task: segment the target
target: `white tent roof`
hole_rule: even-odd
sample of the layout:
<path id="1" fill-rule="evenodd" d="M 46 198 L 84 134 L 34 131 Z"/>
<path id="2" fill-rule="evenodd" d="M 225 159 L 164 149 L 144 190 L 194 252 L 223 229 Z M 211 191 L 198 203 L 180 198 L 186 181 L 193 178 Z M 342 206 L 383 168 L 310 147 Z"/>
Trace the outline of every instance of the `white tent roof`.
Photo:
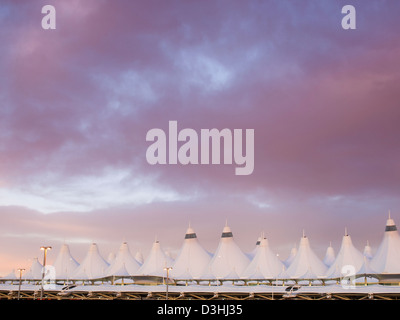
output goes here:
<path id="1" fill-rule="evenodd" d="M 342 239 L 341 247 L 337 256 L 334 263 L 330 266 L 326 274 L 328 278 L 335 278 L 343 276 L 342 272 L 342 268 L 347 265 L 350 265 L 354 267 L 354 272 L 356 272 L 360 269 L 364 262 L 363 255 L 359 250 L 355 248 L 352 242 L 350 235 L 348 235 L 346 230 L 344 235 Z"/>
<path id="2" fill-rule="evenodd" d="M 250 253 L 247 253 L 247 257 L 248 256 L 250 260 L 253 259 L 256 254 L 260 244 L 262 237 L 260 237 L 262 236 L 258 237 L 255 247 Z"/>
<path id="3" fill-rule="evenodd" d="M 243 278 L 251 280 L 251 279 L 255 279 L 259 280 L 262 279 L 266 279 L 266 278 L 262 272 L 261 272 L 259 267 L 258 267 L 255 272 L 250 275 L 251 276 L 245 277 L 241 277 Z"/>
<path id="4" fill-rule="evenodd" d="M 212 273 L 211 269 L 210 264 L 206 267 L 206 271 L 201 275 L 200 279 L 211 280 L 215 280 L 216 278 L 214 274 Z"/>
<path id="5" fill-rule="evenodd" d="M 199 242 L 196 234 L 194 230 L 189 226 L 186 232 L 184 242 L 171 270 L 171 276 L 174 277 L 183 278 L 183 274 L 191 275 L 192 278 L 199 278 L 205 272 L 206 268 L 210 261 L 211 257 L 209 253 L 201 246 Z"/>
<path id="6" fill-rule="evenodd" d="M 363 259 L 363 263 L 359 270 L 355 273 L 362 275 L 363 274 L 375 274 L 376 272 L 370 266 L 370 259 L 368 259 L 364 254 Z"/>
<path id="7" fill-rule="evenodd" d="M 287 269 L 284 264 L 281 271 L 276 277 L 278 279 L 289 279 L 290 277 L 288 273 L 287 274 Z"/>
<path id="8" fill-rule="evenodd" d="M 137 251 L 135 255 L 135 259 L 141 264 L 145 263 L 144 262 L 144 260 L 142 252 L 140 250 L 138 251 Z"/>
<path id="9" fill-rule="evenodd" d="M 379 273 L 400 273 L 400 238 L 394 220 L 390 216 L 389 212 L 389 217 L 387 221 L 384 236 L 382 241 L 376 253 L 372 259 L 370 265 L 372 269 Z"/>
<path id="10" fill-rule="evenodd" d="M 79 265 L 77 261 L 73 258 L 70 252 L 69 247 L 67 244 L 63 244 L 57 257 L 54 263 L 53 262 L 53 266 L 55 269 L 56 274 L 56 279 L 66 279 L 70 278 L 73 273 Z"/>
<path id="11" fill-rule="evenodd" d="M 173 278 L 177 280 L 184 280 L 182 279 L 187 280 L 194 279 L 192 275 L 189 271 L 189 270 L 184 271 L 186 272 L 181 273 L 177 276 L 174 275 L 173 271 L 174 269 L 171 270 L 171 276 L 172 274 L 171 278 Z"/>
<path id="12" fill-rule="evenodd" d="M 84 259 L 71 276 L 72 279 L 96 279 L 101 278 L 105 276 L 105 272 L 109 265 L 100 254 L 96 243 L 92 243 Z"/>
<path id="13" fill-rule="evenodd" d="M 143 275 L 148 275 L 159 276 L 163 277 L 166 276 L 166 271 L 164 268 L 173 266 L 173 260 L 168 256 L 165 253 L 162 249 L 160 243 L 156 240 L 153 245 L 148 256 L 145 260 L 143 264 L 138 271 L 138 274 Z"/>
<path id="14" fill-rule="evenodd" d="M 288 258 L 284 261 L 283 262 L 286 267 L 286 268 L 290 266 L 294 259 L 297 253 L 297 248 L 295 244 L 293 248 L 292 248 Z"/>
<path id="15" fill-rule="evenodd" d="M 25 279 L 32 280 L 40 280 L 42 277 L 42 265 L 38 260 L 38 258 L 34 258 L 31 266 L 29 270 L 25 275 L 23 278 Z"/>
<path id="16" fill-rule="evenodd" d="M 313 273 L 315 278 L 317 278 L 325 275 L 327 269 L 324 263 L 319 259 L 310 246 L 309 239 L 303 234 L 302 238 L 301 238 L 298 251 L 293 261 L 290 265 L 286 271 L 288 275 L 292 278 L 300 279 L 303 278 L 310 278 L 310 274 Z"/>
<path id="17" fill-rule="evenodd" d="M 253 279 L 258 277 L 260 273 L 264 276 L 262 278 L 270 279 L 275 277 L 282 272 L 283 264 L 278 258 L 276 254 L 270 249 L 268 241 L 266 238 L 262 238 L 258 247 L 256 254 L 248 266 L 242 274 L 242 278 L 248 278 Z"/>
<path id="18" fill-rule="evenodd" d="M 113 276 L 121 275 L 123 274 L 117 274 L 117 271 L 121 271 L 122 267 L 127 271 L 127 275 L 136 275 L 141 265 L 131 254 L 127 242 L 123 242 L 120 247 L 118 252 L 114 260 L 106 271 L 106 275 L 109 276 L 115 275 Z"/>
<path id="19" fill-rule="evenodd" d="M 141 265 L 132 255 L 129 249 L 127 242 L 123 242 L 121 245 L 117 254 L 106 271 L 106 276 L 117 275 L 135 275 L 139 269 Z M 122 274 L 121 270 L 125 270 L 127 274 Z"/>
<path id="20" fill-rule="evenodd" d="M 15 269 L 13 269 L 10 273 L 3 277 L 2 278 L 2 279 L 13 280 L 19 279 L 19 277 L 17 277 Z"/>
<path id="21" fill-rule="evenodd" d="M 112 271 L 114 272 L 110 272 L 109 275 L 123 277 L 131 276 L 132 274 L 128 272 L 128 270 L 126 268 L 124 263 L 121 263 L 123 264 L 118 267 L 120 268 L 116 268 Z M 117 264 L 116 266 L 118 266 Z"/>
<path id="22" fill-rule="evenodd" d="M 110 252 L 108 255 L 107 260 L 106 260 L 108 264 L 109 262 L 110 266 L 114 261 L 116 257 L 115 253 L 114 252 Z"/>
<path id="23" fill-rule="evenodd" d="M 331 244 L 330 244 L 326 251 L 325 258 L 324 256 L 323 262 L 328 268 L 333 264 L 336 258 L 335 257 L 335 252 Z"/>
<path id="24" fill-rule="evenodd" d="M 363 252 L 364 256 L 368 258 L 368 259 L 372 259 L 373 258 L 372 249 L 370 246 L 368 240 L 367 243 L 365 247 L 364 246 L 364 250 Z"/>
<path id="25" fill-rule="evenodd" d="M 247 256 L 243 253 L 234 240 L 231 230 L 228 226 L 225 226 L 223 230 L 219 244 L 209 264 L 210 270 L 214 274 L 216 278 L 221 279 L 230 274 L 235 267 L 235 272 L 240 276 L 246 267 L 249 265 L 250 261 Z"/>
<path id="26" fill-rule="evenodd" d="M 235 280 L 240 279 L 240 277 L 236 271 L 236 269 L 237 268 L 233 267 L 230 273 L 223 277 L 223 279 L 230 280 Z"/>

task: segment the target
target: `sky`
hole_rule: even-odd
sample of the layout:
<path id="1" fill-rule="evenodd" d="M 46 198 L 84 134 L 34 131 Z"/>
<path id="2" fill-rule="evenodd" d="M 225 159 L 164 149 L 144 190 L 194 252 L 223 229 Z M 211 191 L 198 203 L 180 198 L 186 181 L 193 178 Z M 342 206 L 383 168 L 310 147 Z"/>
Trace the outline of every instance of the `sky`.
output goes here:
<path id="1" fill-rule="evenodd" d="M 22 1 L 0 0 L 0 276 L 20 267 L 28 268 L 35 257 L 42 259 L 41 245 L 52 245 L 48 258 L 49 264 L 54 260 L 62 244 L 67 242 L 75 259 L 81 262 L 91 242 L 96 242 L 103 256 L 116 252 L 123 241 L 127 241 L 133 254 L 139 250 L 146 256 L 155 238 L 173 257 L 178 252 L 189 224 L 194 228 L 202 245 L 210 252 L 215 252 L 223 227 L 228 223 L 239 246 L 246 252 L 252 251 L 261 232 L 268 238 L 271 248 L 284 260 L 305 231 L 314 250 L 322 260 L 330 241 L 337 253 L 346 228 L 357 248 L 362 251 L 368 240 L 374 252 L 380 244 L 389 210 L 394 221 L 400 222 L 400 39 L 398 35 L 400 5 L 398 1 L 315 0 L 213 1 L 129 1 L 120 0 Z M 254 171 L 249 175 L 235 175 L 235 164 L 148 164 L 145 152 L 152 143 L 146 140 L 147 132 L 156 127 L 168 132 L 169 121 L 177 121 L 178 129 L 254 129 Z M 342 29 L 342 6 L 352 4 L 356 10 L 356 29 Z M 56 29 L 42 29 L 42 6 L 52 4 L 56 11 Z"/>

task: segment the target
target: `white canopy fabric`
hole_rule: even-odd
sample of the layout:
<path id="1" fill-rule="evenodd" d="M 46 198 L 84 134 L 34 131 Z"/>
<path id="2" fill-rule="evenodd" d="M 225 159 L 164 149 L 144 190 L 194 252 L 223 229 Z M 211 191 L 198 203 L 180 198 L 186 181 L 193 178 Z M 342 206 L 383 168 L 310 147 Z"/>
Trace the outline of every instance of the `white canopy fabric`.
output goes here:
<path id="1" fill-rule="evenodd" d="M 254 257 L 248 266 L 242 274 L 242 278 L 247 278 L 254 279 L 258 278 L 261 274 L 263 279 L 270 279 L 275 278 L 282 272 L 283 264 L 278 258 L 276 254 L 272 251 L 269 245 L 267 238 L 261 238 L 258 248 Z"/>
<path id="2" fill-rule="evenodd" d="M 290 277 L 288 273 L 287 272 L 287 267 L 286 269 L 285 265 L 283 265 L 281 272 L 278 274 L 276 278 L 279 279 L 289 279 Z"/>
<path id="3" fill-rule="evenodd" d="M 255 256 L 259 247 L 262 237 L 261 235 L 260 237 L 258 237 L 255 247 L 250 253 L 247 253 L 247 255 L 251 261 Z"/>
<path id="4" fill-rule="evenodd" d="M 336 258 L 335 256 L 335 252 L 331 244 L 330 244 L 326 251 L 325 258 L 324 256 L 323 262 L 328 268 L 334 263 Z"/>
<path id="5" fill-rule="evenodd" d="M 200 278 L 202 279 L 209 280 L 215 280 L 217 279 L 215 275 L 212 273 L 210 264 L 206 267 L 206 271 L 202 274 Z"/>
<path id="6" fill-rule="evenodd" d="M 171 269 L 171 278 L 178 280 L 190 280 L 194 279 L 194 278 L 187 268 L 186 272 L 181 273 L 181 272 L 177 275 L 173 273 L 173 270 L 175 269 Z M 199 278 L 198 276 L 197 279 Z"/>
<path id="7" fill-rule="evenodd" d="M 243 253 L 234 240 L 231 230 L 228 226 L 225 226 L 218 246 L 209 264 L 210 269 L 217 279 L 223 279 L 234 271 L 240 276 L 250 262 L 249 258 Z"/>
<path id="8" fill-rule="evenodd" d="M 292 278 L 303 279 L 309 279 L 313 274 L 313 278 L 321 277 L 325 275 L 327 268 L 323 262 L 319 259 L 310 246 L 309 239 L 303 234 L 302 238 L 301 238 L 298 251 L 293 261 L 290 265 L 286 271 L 288 275 Z"/>
<path id="9" fill-rule="evenodd" d="M 141 265 L 132 255 L 129 249 L 127 242 L 123 242 L 120 247 L 118 252 L 114 260 L 110 265 L 106 271 L 106 276 L 119 276 L 132 275 L 136 275 Z M 126 274 L 121 274 L 126 272 Z M 124 270 L 123 272 L 120 270 Z"/>
<path id="10" fill-rule="evenodd" d="M 77 261 L 73 258 L 70 252 L 69 247 L 67 244 L 63 244 L 57 257 L 54 263 L 53 262 L 53 266 L 55 269 L 55 275 L 56 279 L 69 279 L 75 271 L 79 265 Z"/>
<path id="11" fill-rule="evenodd" d="M 368 240 L 367 243 L 365 247 L 364 248 L 364 249 L 363 253 L 366 258 L 370 260 L 373 258 L 372 250 L 371 245 L 370 247 Z"/>
<path id="12" fill-rule="evenodd" d="M 183 244 L 175 261 L 162 250 L 159 241 L 154 242 L 149 254 L 143 264 L 133 257 L 126 242 L 121 244 L 118 254 L 110 265 L 100 255 L 97 245 L 93 242 L 80 266 L 71 255 L 68 245 L 63 245 L 53 265 L 56 272 L 56 279 L 69 280 L 93 280 L 113 276 L 128 276 L 141 275 L 166 277 L 166 267 L 172 267 L 169 276 L 176 279 L 187 280 L 251 280 L 274 279 L 295 281 L 300 280 L 319 279 L 323 278 L 328 280 L 343 277 L 342 271 L 344 266 L 351 265 L 355 273 L 367 277 L 372 274 L 400 274 L 400 238 L 394 220 L 389 216 L 387 220 L 383 240 L 374 256 L 368 242 L 363 253 L 356 248 L 346 230 L 339 252 L 336 257 L 331 244 L 327 249 L 324 260 L 322 262 L 310 247 L 309 239 L 303 234 L 298 247 L 292 248 L 289 258 L 283 262 L 279 260 L 277 256 L 269 246 L 268 240 L 262 235 L 256 245 L 252 253 L 253 257 L 251 261 L 241 250 L 234 240 L 231 230 L 226 224 L 223 230 L 217 249 L 213 255 L 207 252 L 200 244 L 196 234 L 190 226 L 187 230 Z M 24 280 L 40 280 L 42 276 L 42 266 L 36 257 L 32 262 L 30 269 L 22 274 Z M 142 260 L 143 257 L 140 252 L 135 256 Z M 13 279 L 13 274 L 7 275 Z M 349 268 L 344 271 L 348 274 Z"/>
<path id="13" fill-rule="evenodd" d="M 92 243 L 84 259 L 74 272 L 70 278 L 80 280 L 92 279 L 96 279 L 104 277 L 106 270 L 109 266 L 109 265 L 106 261 L 100 254 L 96 243 Z"/>
<path id="14" fill-rule="evenodd" d="M 254 272 L 249 276 L 242 276 L 243 279 L 256 280 L 261 280 L 266 279 L 266 278 L 262 272 L 261 272 L 259 267 L 258 266 L 255 272 Z"/>
<path id="15" fill-rule="evenodd" d="M 288 268 L 290 266 L 294 259 L 297 254 L 297 250 L 298 252 L 296 245 L 291 249 L 291 251 L 287 259 L 284 261 L 283 262 L 286 268 Z"/>
<path id="16" fill-rule="evenodd" d="M 400 239 L 395 222 L 391 218 L 389 213 L 389 217 L 387 220 L 384 236 L 382 241 L 376 253 L 372 259 L 370 263 L 370 267 L 374 270 L 379 273 L 388 273 L 390 274 L 395 273 L 400 274 Z"/>
<path id="17" fill-rule="evenodd" d="M 3 277 L 1 278 L 4 279 L 11 280 L 15 280 L 19 279 L 19 276 L 17 277 L 15 269 L 13 269 L 10 273 Z"/>
<path id="18" fill-rule="evenodd" d="M 168 256 L 165 253 L 162 249 L 160 243 L 156 240 L 153 245 L 148 256 L 145 260 L 143 264 L 138 271 L 138 275 L 147 275 L 158 276 L 162 277 L 166 276 L 166 270 L 163 270 L 167 267 L 172 267 L 174 261 Z"/>
<path id="19" fill-rule="evenodd" d="M 141 250 L 137 251 L 135 255 L 135 259 L 142 265 L 144 262 L 144 260 L 142 252 L 140 251 Z"/>
<path id="20" fill-rule="evenodd" d="M 355 273 L 360 269 L 364 262 L 364 256 L 359 250 L 355 248 L 352 242 L 350 235 L 348 235 L 346 230 L 344 237 L 343 235 L 341 247 L 337 256 L 334 263 L 330 266 L 326 274 L 328 278 L 336 278 L 343 277 L 342 270 L 343 267 L 348 265 L 353 267 Z"/>
<path id="21" fill-rule="evenodd" d="M 121 263 L 123 264 L 118 267 L 120 268 L 116 268 L 113 272 L 109 273 L 109 275 L 120 277 L 127 277 L 132 275 L 126 268 L 124 263 Z"/>
<path id="22" fill-rule="evenodd" d="M 116 257 L 115 253 L 114 252 L 110 252 L 107 257 L 107 261 L 106 259 L 107 263 L 109 263 L 111 265 L 114 261 Z"/>
<path id="23" fill-rule="evenodd" d="M 185 275 L 195 279 L 200 278 L 202 274 L 206 271 L 206 268 L 209 263 L 211 259 L 211 255 L 201 246 L 199 242 L 196 234 L 194 230 L 189 226 L 186 232 L 184 242 L 177 257 L 174 262 L 173 268 L 171 271 L 171 276 L 175 278 L 179 278 L 183 279 Z"/>
<path id="24" fill-rule="evenodd" d="M 370 267 L 370 259 L 368 259 L 364 254 L 363 259 L 363 263 L 359 270 L 356 273 L 360 275 L 367 274 L 373 274 L 377 273 Z"/>
<path id="25" fill-rule="evenodd" d="M 41 280 L 42 276 L 42 265 L 38 260 L 38 258 L 34 258 L 31 266 L 29 270 L 23 277 L 24 279 L 31 280 Z"/>
<path id="26" fill-rule="evenodd" d="M 224 276 L 222 279 L 227 280 L 233 280 L 240 279 L 240 277 L 236 271 L 236 269 L 237 268 L 233 267 L 230 273 Z"/>

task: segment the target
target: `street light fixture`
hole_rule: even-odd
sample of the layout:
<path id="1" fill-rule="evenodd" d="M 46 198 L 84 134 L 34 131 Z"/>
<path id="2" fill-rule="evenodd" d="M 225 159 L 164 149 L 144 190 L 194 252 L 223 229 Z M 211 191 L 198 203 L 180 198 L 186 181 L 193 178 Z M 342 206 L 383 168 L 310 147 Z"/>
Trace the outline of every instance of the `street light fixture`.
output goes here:
<path id="1" fill-rule="evenodd" d="M 40 249 L 44 251 L 44 255 L 42 271 L 41 291 L 41 298 L 40 296 L 41 301 L 43 298 L 43 292 L 44 290 L 43 285 L 45 273 L 46 260 L 47 254 L 47 250 L 51 250 L 53 248 L 50 246 L 42 246 Z"/>
<path id="2" fill-rule="evenodd" d="M 23 268 L 19 268 L 18 271 L 20 272 L 19 281 L 18 297 L 17 299 L 20 300 L 21 283 L 22 276 L 22 272 L 26 270 Z"/>
<path id="3" fill-rule="evenodd" d="M 168 300 L 168 293 L 169 277 L 169 271 L 174 268 L 171 267 L 166 267 L 163 269 L 167 271 L 166 287 L 166 300 Z"/>

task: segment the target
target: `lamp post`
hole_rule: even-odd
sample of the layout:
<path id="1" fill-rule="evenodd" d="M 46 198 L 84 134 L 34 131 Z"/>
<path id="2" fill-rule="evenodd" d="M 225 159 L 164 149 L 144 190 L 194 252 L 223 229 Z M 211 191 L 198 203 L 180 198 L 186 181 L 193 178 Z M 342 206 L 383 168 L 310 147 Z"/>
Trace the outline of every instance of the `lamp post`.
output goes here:
<path id="1" fill-rule="evenodd" d="M 272 282 L 272 300 L 274 300 L 274 286 Z M 275 284 L 277 287 L 278 278 L 278 274 L 276 274 L 275 279 Z M 276 254 L 277 259 L 279 259 L 279 254 Z"/>
<path id="2" fill-rule="evenodd" d="M 41 296 L 40 298 L 42 301 L 43 297 L 43 285 L 45 273 L 46 260 L 47 254 L 47 250 L 51 250 L 53 248 L 50 246 L 42 246 L 40 249 L 44 251 L 44 255 L 42 271 L 41 291 Z"/>
<path id="3" fill-rule="evenodd" d="M 22 272 L 26 270 L 23 268 L 18 269 L 19 273 L 20 271 L 19 282 L 18 297 L 17 299 L 20 300 L 21 283 L 22 276 Z"/>
<path id="4" fill-rule="evenodd" d="M 169 277 L 169 271 L 173 268 L 171 267 L 166 267 L 163 269 L 167 271 L 166 287 L 166 300 L 168 300 L 168 293 Z"/>

